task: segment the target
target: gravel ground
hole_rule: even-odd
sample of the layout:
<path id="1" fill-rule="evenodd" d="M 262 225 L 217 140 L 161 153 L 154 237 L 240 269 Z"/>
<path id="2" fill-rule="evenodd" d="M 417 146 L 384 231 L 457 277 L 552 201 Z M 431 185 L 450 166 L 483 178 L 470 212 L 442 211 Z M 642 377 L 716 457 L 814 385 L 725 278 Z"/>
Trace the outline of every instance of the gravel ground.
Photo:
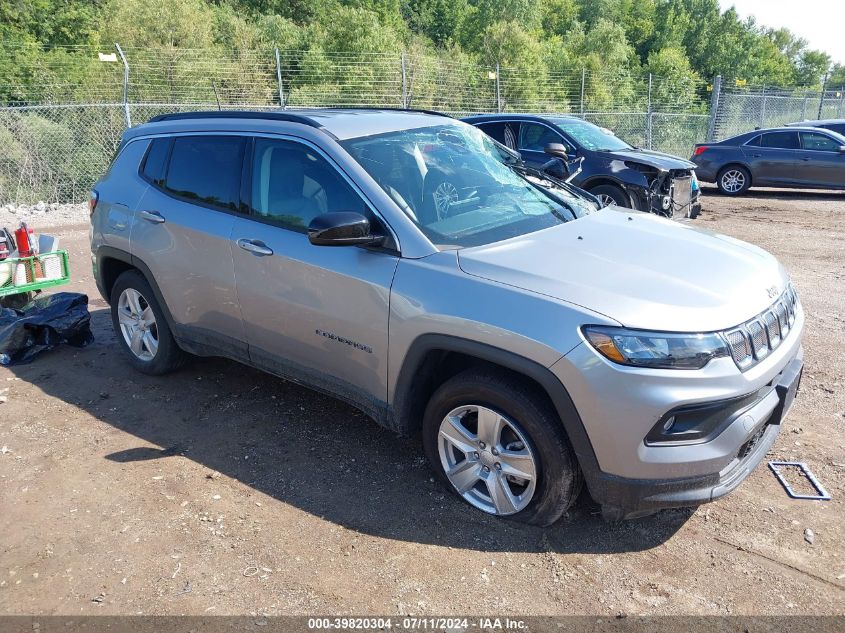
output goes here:
<path id="1" fill-rule="evenodd" d="M 26 222 L 29 227 L 39 229 L 49 227 L 73 225 L 88 222 L 89 217 L 87 203 L 71 204 L 47 203 L 42 201 L 32 205 L 22 205 L 8 204 L 0 206 L 0 227 L 5 227 L 13 230 L 17 228 L 21 221 Z"/>
<path id="2" fill-rule="evenodd" d="M 417 440 L 399 440 L 340 402 L 225 360 L 199 360 L 166 379 L 131 372 L 118 353 L 105 304 L 96 293 L 90 274 L 84 225 L 55 230 L 71 252 L 75 280 L 68 289 L 89 292 L 96 343 L 85 349 L 60 348 L 28 365 L 0 370 L 0 509 L 0 613 L 31 614 L 607 614 L 844 614 L 845 606 L 845 404 L 844 301 L 845 195 L 757 192 L 736 201 L 706 190 L 704 215 L 695 224 L 759 244 L 775 253 L 790 270 L 807 312 L 805 375 L 801 392 L 770 457 L 806 461 L 834 497 L 829 503 L 790 500 L 766 468 L 760 468 L 732 495 L 696 510 L 666 511 L 652 517 L 615 525 L 604 524 L 586 497 L 558 524 L 544 530 L 489 518 L 466 507 L 433 481 Z"/>

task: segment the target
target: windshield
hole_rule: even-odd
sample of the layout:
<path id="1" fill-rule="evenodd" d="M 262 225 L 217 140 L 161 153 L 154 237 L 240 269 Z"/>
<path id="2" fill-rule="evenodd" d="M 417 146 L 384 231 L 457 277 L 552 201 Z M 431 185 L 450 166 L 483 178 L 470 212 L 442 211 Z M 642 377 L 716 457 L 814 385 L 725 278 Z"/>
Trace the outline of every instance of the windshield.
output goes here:
<path id="1" fill-rule="evenodd" d="M 608 151 L 632 149 L 632 147 L 607 130 L 585 121 L 574 121 L 567 119 L 553 119 L 552 121 L 584 148 L 594 151 Z"/>
<path id="2" fill-rule="evenodd" d="M 520 174 L 519 160 L 478 129 L 468 125 L 452 124 L 400 131 L 343 141 L 342 145 L 416 224 L 437 247 L 464 247 L 490 243 L 536 231 L 570 221 L 593 211 L 596 207 L 587 200 L 548 182 L 527 178 Z"/>

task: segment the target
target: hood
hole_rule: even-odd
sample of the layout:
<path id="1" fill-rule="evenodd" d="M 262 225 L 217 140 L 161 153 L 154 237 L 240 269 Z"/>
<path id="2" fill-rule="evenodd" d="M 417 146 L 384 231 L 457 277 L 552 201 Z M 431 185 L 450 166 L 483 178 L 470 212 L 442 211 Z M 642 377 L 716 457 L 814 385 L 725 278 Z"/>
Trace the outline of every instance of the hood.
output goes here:
<path id="1" fill-rule="evenodd" d="M 636 162 L 664 170 L 694 169 L 698 166 L 690 161 L 672 155 L 654 151 L 641 149 L 632 149 L 628 150 L 615 150 L 604 153 L 618 159 Z"/>
<path id="2" fill-rule="evenodd" d="M 773 293 L 781 294 L 788 282 L 787 272 L 771 254 L 748 243 L 649 214 L 608 207 L 575 221 L 490 245 L 463 249 L 458 254 L 460 267 L 465 273 L 556 298 L 602 314 L 628 327 L 679 332 L 706 332 L 732 327 L 760 313 L 774 302 Z"/>

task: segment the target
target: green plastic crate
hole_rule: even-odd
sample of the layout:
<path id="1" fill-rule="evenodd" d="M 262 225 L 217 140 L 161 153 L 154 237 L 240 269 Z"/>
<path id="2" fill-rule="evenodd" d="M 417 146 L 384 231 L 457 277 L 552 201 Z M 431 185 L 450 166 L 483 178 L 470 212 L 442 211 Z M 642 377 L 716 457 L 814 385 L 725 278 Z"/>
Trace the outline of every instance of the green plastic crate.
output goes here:
<path id="1" fill-rule="evenodd" d="M 0 297 L 39 290 L 68 283 L 70 279 L 69 261 L 67 251 L 63 250 L 58 250 L 29 257 L 0 260 Z"/>

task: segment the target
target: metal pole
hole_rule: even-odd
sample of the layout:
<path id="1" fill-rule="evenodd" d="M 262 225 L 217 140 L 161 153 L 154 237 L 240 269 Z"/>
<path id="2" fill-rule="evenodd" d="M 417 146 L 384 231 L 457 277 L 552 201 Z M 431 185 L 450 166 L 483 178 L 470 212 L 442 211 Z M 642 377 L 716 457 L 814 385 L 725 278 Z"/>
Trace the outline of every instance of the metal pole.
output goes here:
<path id="1" fill-rule="evenodd" d="M 275 47 L 274 50 L 276 65 L 276 70 L 278 91 L 280 106 L 285 110 L 287 105 L 285 100 L 282 81 L 280 55 L 278 47 Z"/>
<path id="2" fill-rule="evenodd" d="M 825 94 L 829 77 L 829 73 L 825 73 L 822 88 L 821 95 L 817 117 L 817 121 L 818 120 L 822 119 L 824 101 L 825 99 Z"/>
<path id="3" fill-rule="evenodd" d="M 407 89 L 407 81 L 406 68 L 405 53 L 403 52 L 400 57 L 401 65 L 401 78 L 402 100 L 402 108 L 405 109 L 409 108 L 410 106 Z"/>
<path id="4" fill-rule="evenodd" d="M 652 98 L 652 82 L 653 78 L 651 73 L 648 74 L 648 100 L 647 107 L 646 130 L 646 145 L 647 149 L 652 150 L 653 123 Z"/>
<path id="5" fill-rule="evenodd" d="M 581 84 L 580 97 L 580 115 L 582 119 L 584 117 L 585 109 L 585 85 L 586 69 L 582 68 Z"/>
<path id="6" fill-rule="evenodd" d="M 766 93 L 766 88 L 764 85 L 762 95 L 762 103 L 759 122 L 759 128 L 765 128 L 766 103 L 767 98 Z"/>
<path id="7" fill-rule="evenodd" d="M 840 99 L 837 111 L 837 118 L 841 118 L 843 110 L 843 101 L 845 101 L 845 84 L 840 89 Z"/>
<path id="8" fill-rule="evenodd" d="M 500 74 L 500 67 L 498 61 L 496 64 L 495 78 L 496 100 L 497 112 L 501 113 L 503 111 L 501 95 Z"/>
<path id="9" fill-rule="evenodd" d="M 807 91 L 805 89 L 804 94 L 802 105 L 801 121 L 805 121 L 806 119 L 806 113 L 808 97 Z"/>
<path id="10" fill-rule="evenodd" d="M 127 127 L 131 127 L 131 116 L 128 101 L 129 66 L 126 58 L 119 44 L 115 41 L 115 46 L 124 66 L 123 91 L 123 101 L 126 125 Z"/>
<path id="11" fill-rule="evenodd" d="M 714 79 L 712 93 L 711 95 L 710 118 L 707 137 L 707 141 L 712 143 L 715 139 L 717 125 L 718 113 L 720 106 L 720 96 L 722 79 L 721 75 L 717 75 Z"/>

